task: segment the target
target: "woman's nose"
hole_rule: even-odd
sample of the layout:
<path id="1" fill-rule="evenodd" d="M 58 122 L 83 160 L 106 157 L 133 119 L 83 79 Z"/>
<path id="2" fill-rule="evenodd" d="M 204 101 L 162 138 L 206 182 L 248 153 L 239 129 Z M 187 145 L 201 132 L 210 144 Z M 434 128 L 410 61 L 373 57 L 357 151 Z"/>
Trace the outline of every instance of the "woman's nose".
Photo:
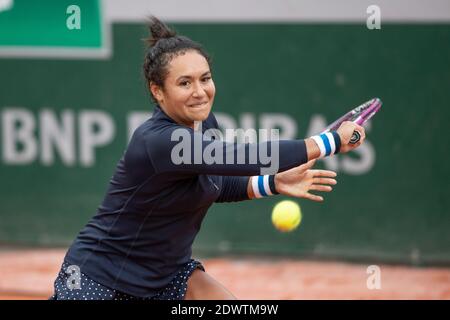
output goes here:
<path id="1" fill-rule="evenodd" d="M 193 90 L 193 94 L 191 94 L 195 97 L 201 97 L 205 95 L 205 91 L 201 85 L 199 84 L 195 84 Z"/>

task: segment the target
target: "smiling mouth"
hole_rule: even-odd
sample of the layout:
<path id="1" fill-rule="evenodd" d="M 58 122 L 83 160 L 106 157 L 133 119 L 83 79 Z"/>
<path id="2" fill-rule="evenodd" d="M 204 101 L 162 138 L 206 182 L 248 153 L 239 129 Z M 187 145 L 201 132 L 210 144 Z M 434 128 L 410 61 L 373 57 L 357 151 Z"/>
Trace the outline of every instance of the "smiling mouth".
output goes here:
<path id="1" fill-rule="evenodd" d="M 206 106 L 208 102 L 202 102 L 200 103 L 188 105 L 188 107 L 197 108 L 201 107 Z"/>

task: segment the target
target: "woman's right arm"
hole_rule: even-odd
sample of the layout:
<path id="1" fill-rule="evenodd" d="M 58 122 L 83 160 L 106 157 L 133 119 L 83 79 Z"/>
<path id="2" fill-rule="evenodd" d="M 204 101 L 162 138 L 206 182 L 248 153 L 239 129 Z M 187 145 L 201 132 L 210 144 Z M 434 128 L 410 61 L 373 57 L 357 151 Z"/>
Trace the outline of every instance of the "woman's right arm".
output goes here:
<path id="1" fill-rule="evenodd" d="M 229 143 L 218 140 L 206 140 L 203 135 L 188 128 L 175 127 L 160 131 L 157 135 L 153 134 L 145 139 L 146 143 L 147 153 L 157 173 L 168 172 L 191 174 L 203 174 L 229 176 L 250 176 L 264 174 L 274 174 L 278 172 L 282 172 L 322 156 L 320 149 L 315 139 L 269 141 L 258 143 Z M 350 122 L 345 122 L 337 131 L 341 141 L 340 152 L 347 152 L 359 146 L 364 140 L 364 128 Z M 354 130 L 361 131 L 361 141 L 353 146 L 348 143 Z"/>

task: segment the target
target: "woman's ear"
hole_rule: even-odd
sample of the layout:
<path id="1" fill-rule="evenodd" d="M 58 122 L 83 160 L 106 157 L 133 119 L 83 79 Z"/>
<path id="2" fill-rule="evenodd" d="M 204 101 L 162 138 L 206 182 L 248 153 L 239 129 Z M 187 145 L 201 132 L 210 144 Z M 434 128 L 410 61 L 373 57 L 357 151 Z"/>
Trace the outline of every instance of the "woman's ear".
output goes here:
<path id="1" fill-rule="evenodd" d="M 163 93 L 161 87 L 152 82 L 150 82 L 149 85 L 149 89 L 153 96 L 158 102 L 159 103 L 163 101 Z"/>

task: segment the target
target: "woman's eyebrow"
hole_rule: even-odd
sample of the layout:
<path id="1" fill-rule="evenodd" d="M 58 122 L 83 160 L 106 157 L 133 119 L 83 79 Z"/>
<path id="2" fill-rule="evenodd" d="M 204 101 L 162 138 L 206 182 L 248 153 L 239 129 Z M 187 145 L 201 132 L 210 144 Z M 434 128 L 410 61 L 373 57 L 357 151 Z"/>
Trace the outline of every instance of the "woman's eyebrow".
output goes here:
<path id="1" fill-rule="evenodd" d="M 193 77 L 189 75 L 183 75 L 179 77 L 178 76 L 177 81 L 183 78 L 191 79 Z M 202 77 L 208 74 L 211 74 L 211 71 L 208 71 L 204 73 L 200 76 Z"/>

